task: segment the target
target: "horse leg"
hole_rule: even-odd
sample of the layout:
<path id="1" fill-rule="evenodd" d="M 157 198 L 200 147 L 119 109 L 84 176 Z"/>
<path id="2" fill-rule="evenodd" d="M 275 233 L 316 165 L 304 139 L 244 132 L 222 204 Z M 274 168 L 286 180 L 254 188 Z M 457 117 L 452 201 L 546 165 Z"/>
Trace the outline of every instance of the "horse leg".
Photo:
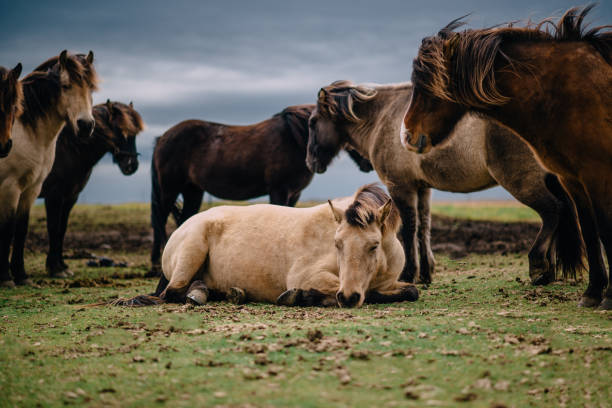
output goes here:
<path id="1" fill-rule="evenodd" d="M 183 198 L 183 207 L 180 218 L 177 225 L 182 225 L 186 220 L 197 213 L 198 213 L 202 203 L 204 191 L 199 188 L 195 187 L 191 187 L 182 192 Z"/>
<path id="2" fill-rule="evenodd" d="M 591 199 L 583 186 L 580 182 L 570 179 L 562 178 L 560 181 L 568 192 L 575 204 L 578 216 L 584 242 L 586 248 L 589 267 L 589 284 L 581 299 L 579 306 L 586 307 L 592 307 L 597 306 L 601 303 L 603 290 L 607 285 L 607 278 L 602 255 L 599 232 Z"/>
<path id="3" fill-rule="evenodd" d="M 59 256 L 60 264 L 63 270 L 63 273 L 69 276 L 73 276 L 75 274 L 70 271 L 67 265 L 64 261 L 63 254 L 63 246 L 67 229 L 68 222 L 70 213 L 76 202 L 78 198 L 78 195 L 74 195 L 66 199 L 65 198 L 62 208 L 60 223 L 59 248 Z"/>
<path id="4" fill-rule="evenodd" d="M 152 266 L 150 271 L 145 275 L 146 277 L 159 276 L 161 275 L 161 270 L 160 259 L 162 246 L 167 242 L 166 226 L 167 220 L 173 206 L 174 206 L 179 193 L 178 191 L 174 191 L 170 192 L 166 191 L 161 191 L 159 195 L 162 196 L 158 199 L 157 197 L 152 197 L 151 206 L 151 219 L 154 235 L 154 239 L 151 254 L 151 262 Z"/>
<path id="5" fill-rule="evenodd" d="M 289 192 L 284 188 L 273 188 L 270 192 L 269 197 L 270 195 L 270 204 L 286 206 L 289 204 Z"/>
<path id="6" fill-rule="evenodd" d="M 26 274 L 24 260 L 24 250 L 28 227 L 29 219 L 29 209 L 18 213 L 16 219 L 13 246 L 13 250 L 11 256 L 10 268 L 14 278 L 16 285 L 31 285 L 32 283 Z"/>
<path id="7" fill-rule="evenodd" d="M 420 260 L 420 268 L 419 283 L 430 283 L 432 280 L 432 276 L 435 266 L 435 259 L 431 247 L 431 237 L 430 233 L 431 229 L 431 216 L 430 212 L 431 192 L 431 188 L 426 188 L 418 190 L 418 217 L 419 221 L 418 226 L 418 237 Z"/>
<path id="8" fill-rule="evenodd" d="M 296 191 L 291 193 L 290 192 L 287 204 L 287 206 L 291 207 L 295 207 L 295 206 L 299 199 L 301 194 L 301 191 Z"/>
<path id="9" fill-rule="evenodd" d="M 51 276 L 55 276 L 61 273 L 63 270 L 61 263 L 61 246 L 60 242 L 61 238 L 61 216 L 63 201 L 62 197 L 59 195 L 53 195 L 49 194 L 45 199 L 45 207 L 47 219 L 47 228 L 49 243 L 49 251 L 46 260 L 46 268 Z"/>
<path id="10" fill-rule="evenodd" d="M 276 300 L 276 305 L 293 306 L 321 306 L 326 307 L 338 305 L 336 297 L 340 284 L 338 276 L 325 270 L 310 272 L 306 266 L 306 270 L 296 265 L 289 273 L 287 279 L 287 285 L 290 289 L 282 293 Z"/>
<path id="11" fill-rule="evenodd" d="M 15 285 L 9 273 L 9 263 L 10 247 L 14 236 L 15 228 L 15 217 L 11 213 L 10 215 L 6 215 L 4 221 L 0 222 L 0 287 L 14 287 Z"/>
<path id="12" fill-rule="evenodd" d="M 414 301 L 418 300 L 418 289 L 412 284 L 405 282 L 394 282 L 391 286 L 382 290 L 378 289 L 367 292 L 365 302 L 374 304 L 379 303 L 390 303 L 408 301 Z"/>
<path id="13" fill-rule="evenodd" d="M 414 282 L 417 274 L 420 268 L 419 261 L 418 252 L 417 229 L 418 225 L 417 210 L 417 194 L 413 191 L 406 193 L 406 191 L 397 192 L 393 189 L 390 189 L 390 194 L 399 211 L 402 223 L 400 234 L 405 255 L 405 263 L 404 268 L 398 280 L 408 282 Z"/>

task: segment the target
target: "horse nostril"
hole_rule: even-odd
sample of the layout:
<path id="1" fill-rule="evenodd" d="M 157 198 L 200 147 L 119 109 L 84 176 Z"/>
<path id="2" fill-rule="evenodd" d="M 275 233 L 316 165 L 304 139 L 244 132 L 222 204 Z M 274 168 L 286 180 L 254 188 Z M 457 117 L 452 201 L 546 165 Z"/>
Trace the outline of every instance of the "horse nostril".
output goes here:
<path id="1" fill-rule="evenodd" d="M 348 299 L 346 303 L 348 307 L 352 307 L 358 304 L 358 303 L 360 299 L 360 294 L 355 292 L 356 293 L 351 294 Z"/>
<path id="2" fill-rule="evenodd" d="M 345 298 L 343 293 L 341 292 L 337 292 L 336 297 L 338 302 L 342 305 L 345 303 Z"/>
<path id="3" fill-rule="evenodd" d="M 84 137 L 88 137 L 92 135 L 94 128 L 95 124 L 95 120 L 89 120 L 79 119 L 77 122 L 78 131 L 80 135 Z"/>
<path id="4" fill-rule="evenodd" d="M 3 147 L 0 143 L 0 158 L 2 158 L 8 156 L 8 155 L 11 150 L 12 146 L 12 140 L 10 139 L 9 138 L 4 146 Z"/>

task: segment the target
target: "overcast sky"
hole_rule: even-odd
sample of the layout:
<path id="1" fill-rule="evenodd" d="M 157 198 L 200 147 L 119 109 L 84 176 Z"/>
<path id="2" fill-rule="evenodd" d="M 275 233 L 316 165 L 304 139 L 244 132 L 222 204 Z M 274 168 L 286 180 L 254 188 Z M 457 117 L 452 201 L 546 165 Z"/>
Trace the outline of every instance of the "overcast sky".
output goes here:
<path id="1" fill-rule="evenodd" d="M 109 202 L 148 201 L 150 189 L 149 168 L 153 138 L 180 121 L 193 118 L 236 124 L 249 124 L 265 119 L 289 105 L 314 102 L 319 88 L 337 79 L 384 83 L 410 80 L 412 60 L 423 37 L 434 33 L 451 20 L 468 13 L 470 27 L 482 27 L 517 20 L 536 20 L 553 15 L 557 16 L 576 2 L 547 0 L 541 1 L 376 0 L 240 1 L 86 1 L 0 1 L 0 65 L 12 66 L 22 61 L 25 73 L 63 49 L 79 52 L 94 51 L 96 68 L 103 79 L 99 92 L 94 94 L 94 103 L 100 103 L 108 99 L 133 103 L 149 127 L 137 138 L 142 164 L 135 175 L 124 177 L 107 156 L 97 167 L 81 197 L 80 202 Z M 377 179 L 374 173 L 362 174 L 347 157 L 339 157 L 324 175 L 317 175 L 301 197 L 305 199 L 321 199 L 350 194 L 360 185 Z M 435 199 L 472 199 L 509 198 L 508 194 L 497 188 L 480 193 L 460 195 L 436 192 Z M 597 25 L 612 23 L 612 0 L 603 0 L 592 13 L 589 20 Z"/>

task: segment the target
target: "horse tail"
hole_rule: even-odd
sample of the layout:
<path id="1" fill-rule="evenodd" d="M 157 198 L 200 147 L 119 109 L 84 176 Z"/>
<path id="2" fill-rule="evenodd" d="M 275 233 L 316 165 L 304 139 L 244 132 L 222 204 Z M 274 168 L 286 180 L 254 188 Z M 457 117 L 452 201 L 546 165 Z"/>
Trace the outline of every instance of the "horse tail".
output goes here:
<path id="1" fill-rule="evenodd" d="M 561 267 L 562 271 L 563 279 L 571 278 L 576 279 L 577 271 L 585 268 L 584 261 L 584 246 L 574 205 L 571 199 L 559 181 L 556 175 L 549 173 L 545 176 L 545 183 L 548 189 L 560 202 L 559 222 L 553 238 L 557 268 Z"/>
<path id="2" fill-rule="evenodd" d="M 162 304 L 167 302 L 160 297 L 161 294 L 168 285 L 169 282 L 163 273 L 162 273 L 158 284 L 155 292 L 147 295 L 139 295 L 132 298 L 119 298 L 109 302 L 105 305 L 117 306 L 138 307 Z"/>

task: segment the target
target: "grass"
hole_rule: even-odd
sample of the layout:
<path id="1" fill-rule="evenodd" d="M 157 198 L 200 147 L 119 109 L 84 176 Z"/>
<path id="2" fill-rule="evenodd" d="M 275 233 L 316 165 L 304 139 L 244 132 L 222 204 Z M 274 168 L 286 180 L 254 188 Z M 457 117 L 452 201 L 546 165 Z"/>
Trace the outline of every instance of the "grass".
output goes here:
<path id="1" fill-rule="evenodd" d="M 220 406 L 380 407 L 463 406 L 489 407 L 564 406 L 608 406 L 612 393 L 608 380 L 612 363 L 612 313 L 579 309 L 576 305 L 585 283 L 557 283 L 542 289 L 527 284 L 527 262 L 525 254 L 473 255 L 456 261 L 439 255 L 434 284 L 422 289 L 419 302 L 369 306 L 359 309 L 288 308 L 262 304 L 233 305 L 222 302 L 199 307 L 168 305 L 134 309 L 114 307 L 82 307 L 88 304 L 152 291 L 157 282 L 139 277 L 148 269 L 148 255 L 145 251 L 123 252 L 109 250 L 99 254 L 130 262 L 128 268 L 88 268 L 83 260 L 67 260 L 76 277 L 69 280 L 51 280 L 44 275 L 44 253 L 29 252 L 25 262 L 38 287 L 0 290 L 0 406 Z M 100 217 L 133 222 L 147 219 L 140 204 L 112 207 L 78 206 L 75 226 L 85 217 L 102 229 Z"/>

